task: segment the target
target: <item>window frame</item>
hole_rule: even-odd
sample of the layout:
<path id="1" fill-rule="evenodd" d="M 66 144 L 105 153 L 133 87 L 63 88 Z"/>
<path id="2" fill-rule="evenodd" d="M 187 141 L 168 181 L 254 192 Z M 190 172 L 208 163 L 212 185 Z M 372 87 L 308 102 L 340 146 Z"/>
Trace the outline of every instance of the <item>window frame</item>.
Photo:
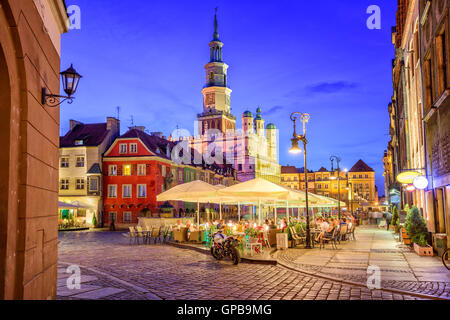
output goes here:
<path id="1" fill-rule="evenodd" d="M 119 143 L 119 154 L 126 154 L 128 150 L 128 145 L 125 143 Z M 124 146 L 125 151 L 123 153 L 122 149 Z"/>
<path id="2" fill-rule="evenodd" d="M 80 168 L 86 167 L 85 166 L 86 164 L 85 157 L 84 155 L 80 155 L 75 157 L 75 167 Z M 79 165 L 79 159 L 80 159 L 84 160 L 82 162 L 83 165 Z"/>
<path id="3" fill-rule="evenodd" d="M 68 156 L 61 156 L 60 159 L 60 168 L 69 168 L 70 162 L 70 157 Z M 65 162 L 64 163 L 68 164 L 66 165 L 68 166 L 63 166 L 63 160 L 64 159 L 68 160 Z"/>
<path id="4" fill-rule="evenodd" d="M 117 184 L 108 184 L 107 189 L 108 187 L 107 192 L 108 198 L 117 198 Z M 114 196 L 111 196 L 110 190 L 111 192 L 111 187 L 114 187 L 115 193 L 114 191 Z"/>
<path id="5" fill-rule="evenodd" d="M 128 199 L 132 198 L 132 185 L 130 184 L 123 184 L 122 187 L 122 198 L 124 198 Z M 128 187 L 129 187 L 130 195 L 128 196 L 125 195 L 125 188 Z"/>
<path id="6" fill-rule="evenodd" d="M 137 150 L 137 143 L 130 143 L 129 149 L 129 153 L 135 153 L 139 152 Z M 134 150 L 133 152 L 133 147 L 135 147 Z"/>
<path id="7" fill-rule="evenodd" d="M 76 178 L 75 189 L 78 190 L 85 190 L 86 185 L 85 180 L 84 178 Z M 79 185 L 80 180 L 82 183 L 82 189 L 78 186 L 81 185 L 80 183 Z"/>
<path id="8" fill-rule="evenodd" d="M 145 184 L 137 184 L 137 198 L 147 198 L 147 185 Z M 139 188 L 142 187 L 144 187 L 144 196 L 141 196 L 139 190 L 140 192 Z"/>

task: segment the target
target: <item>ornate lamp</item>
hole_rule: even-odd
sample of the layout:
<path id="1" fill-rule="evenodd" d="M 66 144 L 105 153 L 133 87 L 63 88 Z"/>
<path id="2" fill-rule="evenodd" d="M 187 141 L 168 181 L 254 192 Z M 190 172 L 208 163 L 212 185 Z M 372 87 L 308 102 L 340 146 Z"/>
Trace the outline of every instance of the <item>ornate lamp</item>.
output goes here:
<path id="1" fill-rule="evenodd" d="M 79 80 L 83 77 L 75 71 L 72 64 L 68 69 L 60 73 L 61 78 L 64 92 L 68 95 L 67 96 L 63 96 L 52 94 L 47 94 L 47 88 L 42 88 L 42 104 L 50 107 L 54 107 L 58 106 L 63 102 L 67 100 L 70 105 L 73 101 L 74 97 L 73 96 L 78 88 Z M 62 98 L 64 99 L 58 103 L 58 98 Z"/>

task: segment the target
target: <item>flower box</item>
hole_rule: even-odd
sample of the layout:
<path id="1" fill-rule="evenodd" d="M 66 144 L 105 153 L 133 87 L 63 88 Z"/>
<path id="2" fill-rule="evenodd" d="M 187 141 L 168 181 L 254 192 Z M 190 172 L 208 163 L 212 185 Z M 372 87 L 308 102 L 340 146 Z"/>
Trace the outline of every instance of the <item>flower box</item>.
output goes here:
<path id="1" fill-rule="evenodd" d="M 432 256 L 434 255 L 432 247 L 428 245 L 424 247 L 421 246 L 416 243 L 414 243 L 414 251 L 420 256 Z"/>
<path id="2" fill-rule="evenodd" d="M 406 245 L 410 245 L 411 244 L 411 240 L 408 236 L 408 238 L 403 238 L 403 243 Z"/>

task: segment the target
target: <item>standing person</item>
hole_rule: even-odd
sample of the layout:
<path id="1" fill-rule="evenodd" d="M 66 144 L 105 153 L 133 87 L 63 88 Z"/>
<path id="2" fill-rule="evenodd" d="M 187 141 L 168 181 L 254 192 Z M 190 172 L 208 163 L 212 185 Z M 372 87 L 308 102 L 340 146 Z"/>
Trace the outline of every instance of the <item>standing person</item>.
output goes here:
<path id="1" fill-rule="evenodd" d="M 392 219 L 392 214 L 390 212 L 386 212 L 386 218 L 385 216 L 386 221 L 387 231 L 389 231 L 390 224 Z"/>
<path id="2" fill-rule="evenodd" d="M 115 224 L 115 219 L 116 218 L 112 217 L 110 227 L 110 231 L 116 231 Z"/>

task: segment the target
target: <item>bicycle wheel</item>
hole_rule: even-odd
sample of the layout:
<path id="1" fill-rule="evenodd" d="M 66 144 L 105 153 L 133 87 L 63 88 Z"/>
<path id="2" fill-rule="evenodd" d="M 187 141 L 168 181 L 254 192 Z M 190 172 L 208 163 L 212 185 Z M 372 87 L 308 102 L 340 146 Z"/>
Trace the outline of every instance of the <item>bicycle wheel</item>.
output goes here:
<path id="1" fill-rule="evenodd" d="M 448 249 L 443 253 L 442 257 L 442 261 L 445 267 L 449 270 L 450 270 L 450 249 Z"/>

